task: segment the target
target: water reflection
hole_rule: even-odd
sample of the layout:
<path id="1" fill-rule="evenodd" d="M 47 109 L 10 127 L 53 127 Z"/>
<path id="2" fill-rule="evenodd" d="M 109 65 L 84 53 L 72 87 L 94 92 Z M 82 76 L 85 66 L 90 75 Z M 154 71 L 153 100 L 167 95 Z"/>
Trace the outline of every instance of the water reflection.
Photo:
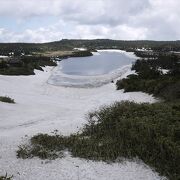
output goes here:
<path id="1" fill-rule="evenodd" d="M 123 53 L 113 52 L 108 52 L 104 51 L 106 52 L 100 52 L 100 55 L 96 55 L 89 57 L 74 58 L 70 58 L 61 62 L 61 71 L 65 74 L 71 75 L 90 76 L 102 75 L 107 74 L 116 69 L 125 65 L 132 63 L 132 58 L 131 58 L 127 56 Z"/>
<path id="2" fill-rule="evenodd" d="M 119 77 L 129 70 L 133 61 L 135 61 L 135 56 L 131 53 L 127 53 L 123 51 L 100 51 L 100 52 L 95 54 L 95 55 L 90 57 L 72 58 L 66 59 L 60 62 L 59 64 L 54 70 L 47 83 L 58 86 L 75 87 L 98 87 L 111 82 L 113 80 Z"/>

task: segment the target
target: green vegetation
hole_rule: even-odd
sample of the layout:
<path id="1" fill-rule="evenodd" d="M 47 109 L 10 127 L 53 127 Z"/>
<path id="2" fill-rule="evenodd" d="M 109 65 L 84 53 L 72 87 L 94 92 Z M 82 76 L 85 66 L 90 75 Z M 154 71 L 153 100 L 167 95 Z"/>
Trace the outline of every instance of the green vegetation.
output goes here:
<path id="1" fill-rule="evenodd" d="M 11 97 L 4 96 L 0 96 L 0 101 L 2 102 L 9 103 L 13 103 L 14 104 L 15 103 L 14 99 L 9 98 Z"/>
<path id="2" fill-rule="evenodd" d="M 55 61 L 52 60 L 58 58 L 64 59 L 62 58 L 75 57 L 82 57 L 91 56 L 93 55 L 90 51 L 86 50 L 88 51 L 57 51 L 43 52 L 39 51 L 33 54 L 35 54 L 36 55 L 26 56 L 18 56 L 17 54 L 12 57 L 9 57 L 5 59 L 0 59 L 0 74 L 5 75 L 34 75 L 34 69 L 37 69 L 43 71 L 42 67 L 47 66 L 55 66 L 57 65 Z M 52 55 L 54 54 L 55 56 Z M 43 53 L 43 57 L 42 55 Z"/>
<path id="3" fill-rule="evenodd" d="M 129 41 L 117 40 L 103 39 L 87 40 L 69 39 L 71 40 L 66 39 L 62 39 L 64 40 L 54 42 L 46 43 L 0 43 L 0 55 L 8 55 L 13 52 L 15 56 L 20 56 L 22 53 L 26 55 L 30 54 L 39 53 L 44 53 L 48 51 L 60 51 L 58 50 L 65 51 L 71 51 L 75 48 L 79 48 L 84 47 L 92 51 L 92 50 L 99 49 L 120 49 L 129 51 L 133 51 L 137 48 L 143 48 L 141 47 L 150 48 L 155 51 L 167 52 L 168 51 L 180 51 L 180 41 Z"/>
<path id="4" fill-rule="evenodd" d="M 132 69 L 136 71 L 137 75 L 132 75 L 128 76 L 128 78 L 117 81 L 116 86 L 117 84 L 117 89 L 124 89 L 126 93 L 127 92 L 138 91 L 142 91 L 147 93 L 152 94 L 163 99 L 167 101 L 175 101 L 180 100 L 180 58 L 177 56 L 171 55 L 167 55 L 169 56 L 160 56 L 157 58 L 153 59 L 141 60 L 137 60 L 135 64 L 133 65 Z M 170 71 L 166 74 L 163 74 L 162 70 L 160 69 L 167 69 Z"/>
<path id="5" fill-rule="evenodd" d="M 7 172 L 5 176 L 0 176 L 0 180 L 12 180 L 13 176 L 9 176 L 8 177 Z"/>
<path id="6" fill-rule="evenodd" d="M 142 54 L 136 50 L 139 48 L 143 48 L 150 49 L 156 52 L 152 56 L 156 54 L 172 54 L 171 51 L 180 51 L 180 41 L 127 41 L 115 40 L 105 39 L 85 40 L 71 39 L 73 40 L 62 39 L 64 40 L 54 42 L 44 43 L 0 43 L 0 55 L 10 56 L 9 55 L 13 56 L 13 58 L 17 58 L 21 63 L 15 63 L 7 64 L 4 62 L 0 66 L 0 74 L 7 75 L 30 75 L 34 74 L 34 69 L 42 69 L 40 63 L 35 61 L 27 64 L 27 63 L 24 64 L 21 58 L 27 58 L 30 54 L 33 59 L 38 58 L 44 59 L 44 56 L 52 57 L 57 58 L 55 57 L 63 58 L 74 57 L 78 57 L 91 56 L 93 51 L 96 51 L 96 49 L 119 49 L 134 52 L 138 55 L 142 57 Z M 87 48 L 87 51 L 74 51 L 74 48 L 83 48 Z M 149 54 L 144 56 L 143 57 L 149 57 Z M 38 57 L 37 55 L 43 55 Z M 5 68 L 1 68 L 2 65 Z"/>
<path id="7" fill-rule="evenodd" d="M 43 71 L 42 67 L 47 66 L 56 66 L 57 64 L 48 57 L 38 56 L 22 56 L 24 57 L 13 58 L 7 61 L 1 61 L 0 64 L 0 74 L 5 75 L 34 75 L 34 69 L 42 70 Z"/>
<path id="8" fill-rule="evenodd" d="M 180 57 L 171 53 L 170 50 L 180 51 L 180 41 L 159 42 L 151 41 L 118 41 L 106 40 L 64 40 L 56 42 L 41 44 L 14 44 L 15 48 L 20 46 L 23 53 L 25 48 L 28 53 L 37 52 L 68 50 L 73 50 L 74 47 L 84 47 L 91 50 L 112 48 L 135 52 L 137 56 L 142 57 L 147 59 L 137 60 L 132 68 L 137 74 L 128 76 L 128 78 L 117 81 L 117 89 L 123 89 L 127 92 L 134 91 L 141 91 L 152 94 L 166 101 L 166 103 L 162 102 L 151 104 L 146 103 L 138 104 L 131 102 L 119 102 L 107 107 L 104 107 L 97 111 L 88 114 L 88 124 L 84 126 L 81 132 L 67 136 L 61 136 L 56 133 L 52 135 L 44 134 L 39 134 L 32 137 L 29 144 L 19 146 L 17 153 L 17 158 L 29 158 L 38 157 L 42 159 L 53 159 L 64 156 L 63 151 L 69 150 L 73 156 L 94 160 L 116 161 L 122 157 L 131 159 L 138 157 L 153 168 L 162 175 L 164 175 L 171 180 L 180 180 L 180 88 Z M 60 58 L 88 56 L 91 55 L 90 50 L 76 54 L 64 55 Z M 153 53 L 140 53 L 134 49 L 143 47 L 153 49 Z M 28 59 L 31 63 L 22 62 L 28 66 L 31 66 L 30 70 L 41 66 Z M 4 52 L 9 52 L 10 44 Z M 0 66 L 0 68 L 7 65 L 3 62 Z M 0 44 L 0 51 L 5 45 Z M 161 69 L 169 70 L 166 74 Z"/>
<path id="9" fill-rule="evenodd" d="M 74 51 L 72 55 L 69 56 L 74 57 L 81 57 L 92 56 L 93 54 L 89 51 L 75 51 L 75 53 Z"/>
<path id="10" fill-rule="evenodd" d="M 58 158 L 63 157 L 63 152 L 60 152 L 64 149 L 60 146 L 62 145 L 57 146 L 57 143 L 56 138 L 59 142 L 60 136 L 56 136 L 52 138 L 47 135 L 42 135 L 42 137 L 38 137 L 40 140 L 41 138 L 42 143 L 47 144 L 44 146 L 36 142 L 36 137 L 32 138 L 31 141 L 31 146 L 25 145 L 23 145 L 19 146 L 19 150 L 17 152 L 17 157 L 20 158 L 24 159 L 28 158 L 32 158 L 32 157 L 36 156 L 42 159 L 50 159 L 52 160 Z"/>
<path id="11" fill-rule="evenodd" d="M 57 57 L 61 59 L 63 59 L 71 57 L 84 57 L 93 56 L 92 52 L 88 50 L 86 51 L 69 51 L 65 52 L 67 51 L 63 52 L 64 51 L 57 52 L 57 55 L 56 52 L 51 52 L 53 55 L 53 53 L 56 54 Z"/>
<path id="12" fill-rule="evenodd" d="M 133 158 L 138 157 L 162 174 L 167 176 L 173 180 L 178 180 L 180 177 L 180 132 L 180 103 L 172 103 L 138 104 L 130 102 L 119 102 L 121 103 L 116 103 L 108 107 L 104 107 L 97 111 L 93 112 L 88 115 L 88 123 L 80 133 L 66 137 L 55 134 L 55 135 L 40 134 L 31 138 L 31 142 L 29 146 L 22 145 L 17 152 L 17 156 L 20 158 L 29 158 L 37 156 L 43 159 L 48 158 L 53 159 L 57 157 L 59 153 L 62 158 L 62 152 L 67 149 L 71 152 L 73 156 L 95 160 L 114 161 L 120 157 Z"/>

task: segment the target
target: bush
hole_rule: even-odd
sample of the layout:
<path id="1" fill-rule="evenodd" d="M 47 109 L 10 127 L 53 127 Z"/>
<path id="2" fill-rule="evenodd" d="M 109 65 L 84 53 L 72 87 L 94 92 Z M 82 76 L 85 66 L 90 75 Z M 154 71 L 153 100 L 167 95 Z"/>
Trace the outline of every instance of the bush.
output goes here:
<path id="1" fill-rule="evenodd" d="M 11 63 L 14 61 L 12 60 L 11 60 L 7 62 L 1 62 L 0 65 L 0 74 L 5 75 L 34 75 L 34 69 L 40 70 L 43 71 L 42 67 L 47 66 L 56 66 L 57 64 L 48 57 L 38 56 L 25 56 L 21 57 L 18 57 L 16 58 L 17 64 L 15 63 Z"/>
<path id="2" fill-rule="evenodd" d="M 131 75 L 124 79 L 117 81 L 116 86 L 117 86 L 117 90 L 122 89 L 124 89 L 126 93 L 127 92 L 138 91 L 142 91 L 147 93 L 152 94 L 157 97 L 159 97 L 167 101 L 175 101 L 180 100 L 180 67 L 179 58 L 175 56 L 161 56 L 156 59 L 141 60 L 137 60 L 135 64 L 133 65 L 132 69 L 136 71 L 137 75 Z M 161 68 L 165 68 L 169 69 L 169 73 L 167 74 L 163 74 L 160 69 Z"/>
<path id="3" fill-rule="evenodd" d="M 90 52 L 92 51 L 75 51 L 75 53 L 74 51 L 72 55 L 69 56 L 74 57 L 83 57 L 92 56 L 94 55 Z"/>
<path id="4" fill-rule="evenodd" d="M 9 176 L 8 177 L 7 172 L 5 176 L 0 176 L 0 180 L 10 180 L 14 177 L 13 176 Z"/>
<path id="5" fill-rule="evenodd" d="M 143 79 L 136 75 L 131 75 L 125 79 L 119 80 L 116 84 L 117 90 L 124 89 L 125 92 L 129 92 L 142 91 L 147 93 L 152 94 L 157 97 L 159 97 L 167 101 L 176 101 L 180 99 L 180 80 L 178 79 L 176 79 L 167 75 L 165 76 L 160 76 L 159 78 L 155 79 Z"/>
<path id="6" fill-rule="evenodd" d="M 8 67 L 6 62 L 5 61 L 1 61 L 0 59 L 0 69 L 5 68 L 7 68 Z"/>
<path id="7" fill-rule="evenodd" d="M 57 152 L 55 157 L 59 157 L 57 153 L 67 149 L 71 152 L 73 156 L 94 160 L 115 161 L 120 157 L 131 158 L 139 157 L 139 158 L 162 174 L 167 176 L 172 180 L 178 180 L 180 177 L 180 132 L 180 103 L 172 103 L 138 104 L 130 102 L 122 102 L 120 103 L 116 103 L 110 106 L 102 108 L 98 111 L 93 112 L 88 115 L 88 124 L 85 125 L 81 133 L 75 134 L 67 137 L 56 135 L 39 134 L 31 138 L 31 142 L 27 152 L 28 155 L 22 156 L 21 148 L 17 151 L 17 156 L 26 158 L 30 157 L 37 156 L 43 159 L 49 157 L 45 155 L 42 156 L 41 152 Z"/>
<path id="8" fill-rule="evenodd" d="M 0 100 L 1 102 L 12 103 L 14 104 L 15 103 L 14 99 L 9 98 L 11 97 L 4 96 L 0 96 Z"/>
<path id="9" fill-rule="evenodd" d="M 31 158 L 35 156 L 36 156 L 42 159 L 54 159 L 58 157 L 63 157 L 63 153 L 61 151 L 65 149 L 64 143 L 62 143 L 60 142 L 62 141 L 64 142 L 64 138 L 58 135 L 54 136 L 50 136 L 46 134 L 42 135 L 40 134 L 31 138 L 31 146 L 27 145 L 23 145 L 19 146 L 19 150 L 17 152 L 17 157 L 25 159 L 27 158 Z"/>

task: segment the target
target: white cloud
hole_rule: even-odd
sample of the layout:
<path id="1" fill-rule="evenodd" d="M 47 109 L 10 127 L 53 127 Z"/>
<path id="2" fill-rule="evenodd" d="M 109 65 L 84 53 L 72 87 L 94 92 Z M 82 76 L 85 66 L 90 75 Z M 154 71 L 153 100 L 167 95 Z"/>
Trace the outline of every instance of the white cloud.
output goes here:
<path id="1" fill-rule="evenodd" d="M 47 24 L 46 26 L 41 26 L 41 22 L 39 22 L 41 28 L 34 29 L 33 27 L 26 29 L 22 32 L 18 32 L 14 29 L 6 29 L 1 24 L 0 35 L 0 41 L 4 42 L 9 41 L 43 42 L 48 41 L 58 40 L 62 38 L 102 38 L 125 39 L 144 39 L 167 40 L 179 39 L 180 35 L 180 21 L 179 17 L 180 13 L 180 1 L 178 0 L 134 0 L 60 0 L 7 0 L 0 0 L 0 17 L 10 17 L 19 22 L 19 26 L 21 25 L 21 21 L 27 21 L 33 17 L 40 17 L 44 18 L 48 17 L 55 17 L 60 20 L 52 25 Z"/>
<path id="2" fill-rule="evenodd" d="M 72 38 L 87 39 L 108 38 L 106 37 L 113 39 L 124 39 L 129 40 L 138 39 L 138 40 L 146 38 L 146 34 L 147 30 L 143 28 L 136 28 L 130 27 L 126 25 L 121 25 L 113 27 L 108 26 L 96 25 L 92 26 L 86 25 L 79 25 L 73 26 L 75 27 L 71 29 L 71 32 L 67 32 L 65 33 L 61 31 L 60 32 L 61 26 L 61 22 L 60 24 L 56 24 L 54 27 L 44 28 L 43 27 L 35 30 L 29 29 L 25 30 L 24 32 L 18 33 L 11 32 L 4 29 L 0 29 L 0 41 L 3 42 L 46 42 L 59 40 L 63 38 L 67 38 L 72 39 Z"/>
<path id="3" fill-rule="evenodd" d="M 54 41 L 62 39 L 63 35 L 63 33 L 58 31 L 54 31 L 54 30 L 50 28 L 51 29 L 49 29 L 40 28 L 35 30 L 27 29 L 23 32 L 19 33 L 15 33 L 10 31 L 8 31 L 4 29 L 0 29 L 0 42 L 43 42 Z"/>
<path id="4" fill-rule="evenodd" d="M 82 25 L 77 26 L 75 32 L 74 36 L 78 36 L 78 38 L 88 39 L 88 38 L 92 39 L 101 38 L 108 38 L 106 37 L 113 39 L 124 39 L 128 40 L 139 39 L 137 40 L 146 38 L 147 29 L 143 28 L 135 28 L 122 24 L 124 25 L 119 25 L 114 27 L 97 25 L 94 26 Z M 80 33 L 77 33 L 78 32 Z"/>

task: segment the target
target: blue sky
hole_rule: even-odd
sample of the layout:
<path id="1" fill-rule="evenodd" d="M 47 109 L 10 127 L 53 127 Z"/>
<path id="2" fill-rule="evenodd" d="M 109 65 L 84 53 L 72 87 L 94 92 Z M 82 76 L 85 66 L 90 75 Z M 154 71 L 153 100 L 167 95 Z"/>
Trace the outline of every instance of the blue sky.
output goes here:
<path id="1" fill-rule="evenodd" d="M 128 40 L 138 40 L 142 39 L 159 40 L 176 40 L 180 39 L 180 1 L 178 0 L 101 0 L 35 0 L 0 0 L 0 42 L 45 42 L 59 40 L 63 38 L 86 38 L 90 39 L 97 38 L 106 38 Z"/>

